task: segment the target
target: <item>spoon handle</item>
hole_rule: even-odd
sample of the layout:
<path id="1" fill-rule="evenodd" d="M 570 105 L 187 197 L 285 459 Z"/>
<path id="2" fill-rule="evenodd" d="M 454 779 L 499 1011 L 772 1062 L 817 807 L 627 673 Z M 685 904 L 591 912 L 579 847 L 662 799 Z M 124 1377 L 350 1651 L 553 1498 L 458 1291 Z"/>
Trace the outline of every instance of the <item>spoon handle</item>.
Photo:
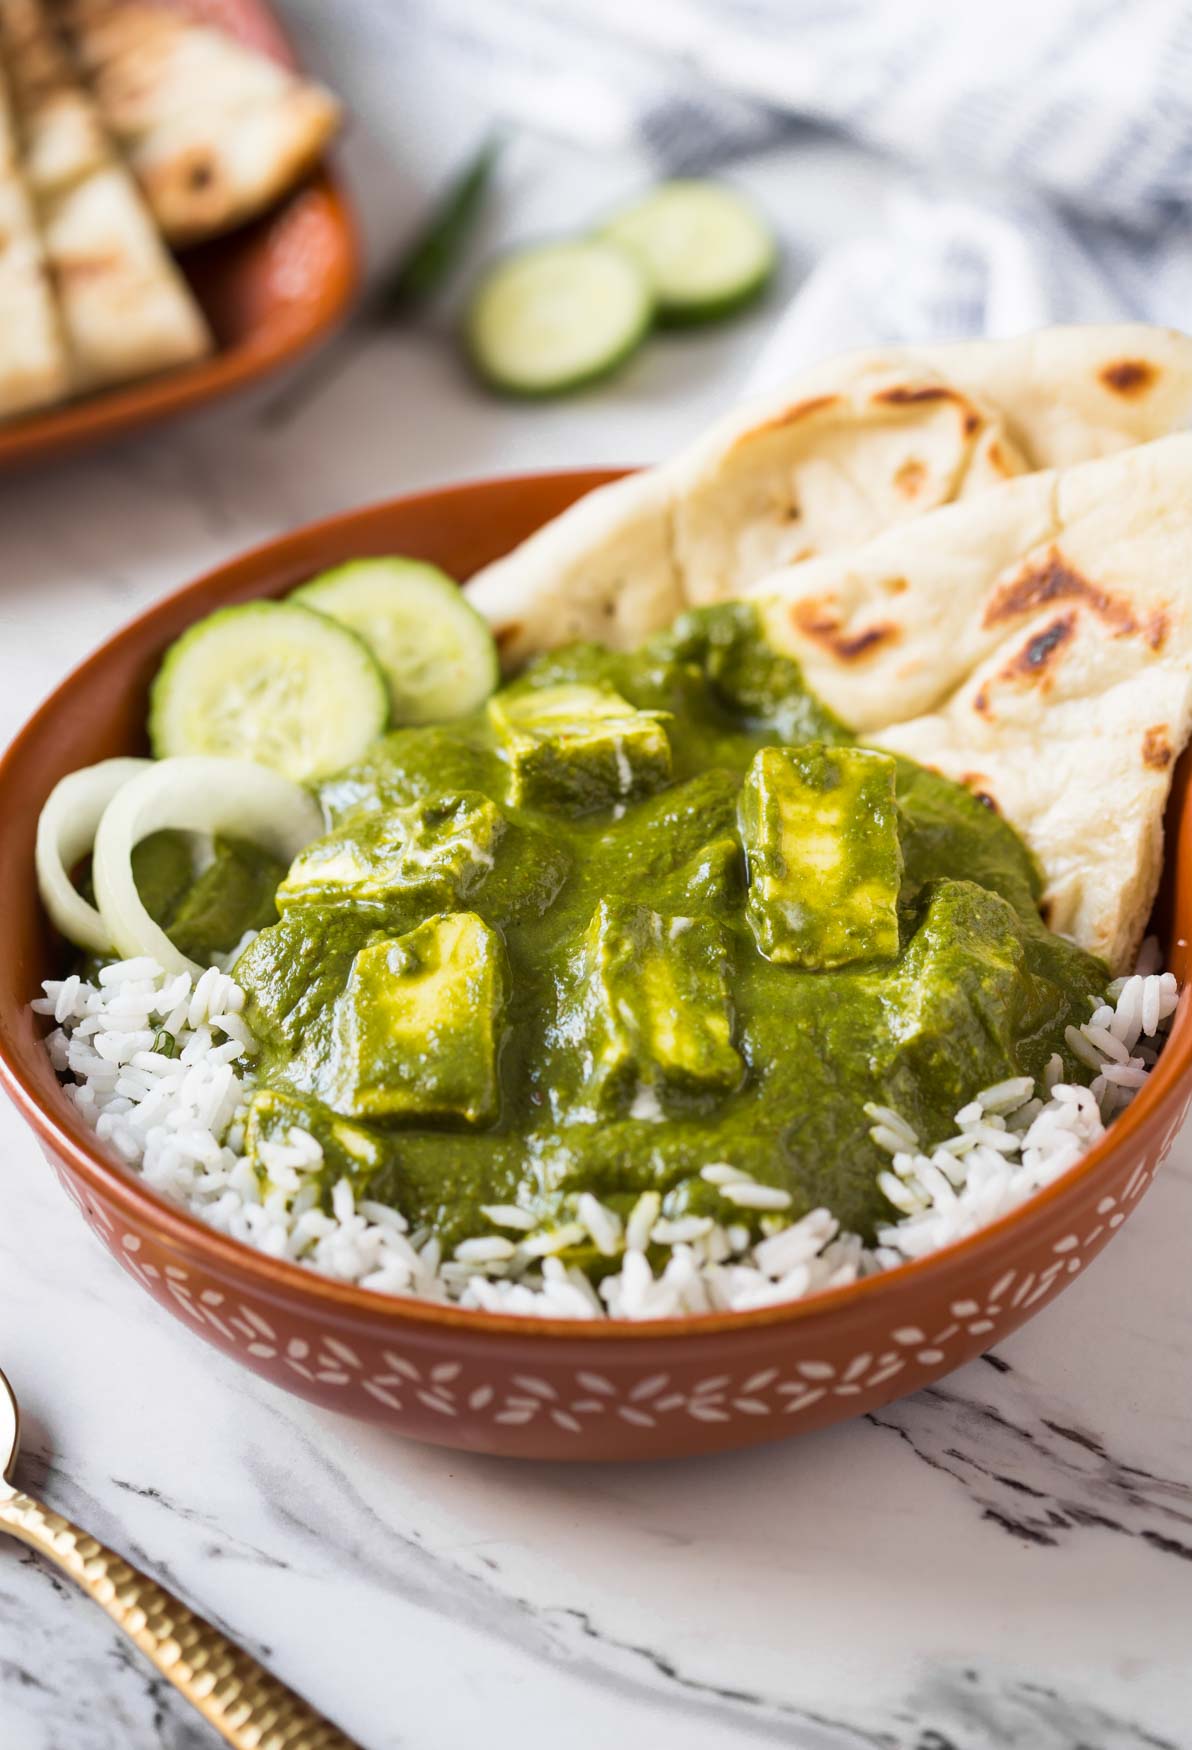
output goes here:
<path id="1" fill-rule="evenodd" d="M 163 1587 L 71 1522 L 19 1490 L 0 1497 L 0 1530 L 7 1531 L 55 1564 L 87 1593 L 235 1750 L 360 1750 L 354 1742 L 245 1652 Z"/>

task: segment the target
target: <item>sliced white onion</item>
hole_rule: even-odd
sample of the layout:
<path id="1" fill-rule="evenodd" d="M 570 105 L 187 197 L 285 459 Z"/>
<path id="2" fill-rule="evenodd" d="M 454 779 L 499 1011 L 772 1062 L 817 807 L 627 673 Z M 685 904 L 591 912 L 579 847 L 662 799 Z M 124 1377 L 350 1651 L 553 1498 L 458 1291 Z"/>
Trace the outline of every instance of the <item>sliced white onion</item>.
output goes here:
<path id="1" fill-rule="evenodd" d="M 153 764 L 145 759 L 113 758 L 69 774 L 55 786 L 44 805 L 38 821 L 35 858 L 37 879 L 42 903 L 58 931 L 82 949 L 101 954 L 110 951 L 113 945 L 99 911 L 82 897 L 72 883 L 68 872 L 92 849 L 101 817 L 121 786 Z"/>
<path id="2" fill-rule="evenodd" d="M 162 829 L 228 834 L 252 841 L 288 863 L 324 829 L 321 811 L 309 793 L 296 783 L 265 767 L 232 758 L 182 756 L 154 762 L 122 786 L 107 806 L 95 837 L 93 868 L 96 894 L 106 934 L 121 957 L 150 956 L 169 972 L 187 971 L 193 978 L 203 970 L 181 953 L 149 915 L 137 891 L 131 860 L 136 843 Z"/>

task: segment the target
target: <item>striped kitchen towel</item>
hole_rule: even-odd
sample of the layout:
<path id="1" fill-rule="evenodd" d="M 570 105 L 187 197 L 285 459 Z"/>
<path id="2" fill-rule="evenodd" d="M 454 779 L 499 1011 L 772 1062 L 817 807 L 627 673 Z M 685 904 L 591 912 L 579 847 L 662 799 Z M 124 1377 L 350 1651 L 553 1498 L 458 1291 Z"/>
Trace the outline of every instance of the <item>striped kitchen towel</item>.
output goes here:
<path id="1" fill-rule="evenodd" d="M 523 0 L 397 0 L 388 16 L 450 55 L 457 71 L 473 69 L 488 98 L 523 124 L 601 148 L 637 146 L 655 173 L 703 172 L 796 136 L 809 122 L 845 134 L 890 157 L 891 191 L 881 232 L 860 237 L 822 258 L 783 317 L 755 376 L 765 379 L 839 346 L 1020 330 L 1043 323 L 1132 317 L 1185 326 L 1192 299 L 1192 0 Z"/>

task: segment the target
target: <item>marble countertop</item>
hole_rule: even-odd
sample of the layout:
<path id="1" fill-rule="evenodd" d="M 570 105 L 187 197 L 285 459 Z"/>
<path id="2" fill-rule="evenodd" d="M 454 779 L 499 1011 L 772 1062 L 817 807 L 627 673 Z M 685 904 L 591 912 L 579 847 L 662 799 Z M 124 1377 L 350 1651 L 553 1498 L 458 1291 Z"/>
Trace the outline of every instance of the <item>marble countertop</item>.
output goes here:
<path id="1" fill-rule="evenodd" d="M 109 1261 L 56 1186 L 14 1112 L 0 1116 L 5 1198 L 0 1234 L 0 1354 L 28 1413 L 22 1480 L 183 1593 L 373 1750 L 449 1750 L 467 1744 L 708 1750 L 772 1743 L 812 1750 L 994 1750 L 1180 1750 L 1192 1744 L 1192 1271 L 1192 1135 L 1183 1138 L 1148 1198 L 1105 1255 L 1056 1304 L 1001 1350 L 876 1418 L 738 1456 L 651 1468 L 517 1466 L 404 1445 L 279 1393 L 192 1338 Z M 6 739 L 64 670 L 146 601 L 238 549 L 311 517 L 430 482 L 531 467 L 645 459 L 671 448 L 730 397 L 766 330 L 765 311 L 719 333 L 666 340 L 607 390 L 557 407 L 511 407 L 479 395 L 435 326 L 352 342 L 326 392 L 286 423 L 268 417 L 274 390 L 54 471 L 0 482 L 0 739 Z M 0 1743 L 15 1750 L 198 1750 L 215 1742 L 88 1603 L 14 1546 L 0 1548 Z M 359 121 L 346 153 L 374 256 L 382 253 L 466 142 L 442 96 L 369 49 L 377 6 L 291 6 L 307 57 L 353 98 Z M 871 214 L 883 180 L 872 162 L 839 146 L 806 139 L 742 169 L 788 230 L 791 280 L 818 249 Z M 493 236 L 549 229 L 615 195 L 634 167 L 522 141 L 511 154 Z"/>

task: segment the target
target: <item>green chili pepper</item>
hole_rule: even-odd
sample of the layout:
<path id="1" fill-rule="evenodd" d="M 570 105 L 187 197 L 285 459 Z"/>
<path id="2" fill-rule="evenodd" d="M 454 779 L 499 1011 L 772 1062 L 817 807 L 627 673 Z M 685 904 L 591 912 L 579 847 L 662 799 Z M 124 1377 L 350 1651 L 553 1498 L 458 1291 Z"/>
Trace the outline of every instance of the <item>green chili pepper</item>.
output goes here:
<path id="1" fill-rule="evenodd" d="M 462 255 L 483 210 L 497 161 L 505 143 L 503 136 L 494 133 L 453 180 L 391 272 L 381 280 L 370 302 L 373 313 L 380 317 L 394 315 L 423 304 L 439 290 Z"/>

